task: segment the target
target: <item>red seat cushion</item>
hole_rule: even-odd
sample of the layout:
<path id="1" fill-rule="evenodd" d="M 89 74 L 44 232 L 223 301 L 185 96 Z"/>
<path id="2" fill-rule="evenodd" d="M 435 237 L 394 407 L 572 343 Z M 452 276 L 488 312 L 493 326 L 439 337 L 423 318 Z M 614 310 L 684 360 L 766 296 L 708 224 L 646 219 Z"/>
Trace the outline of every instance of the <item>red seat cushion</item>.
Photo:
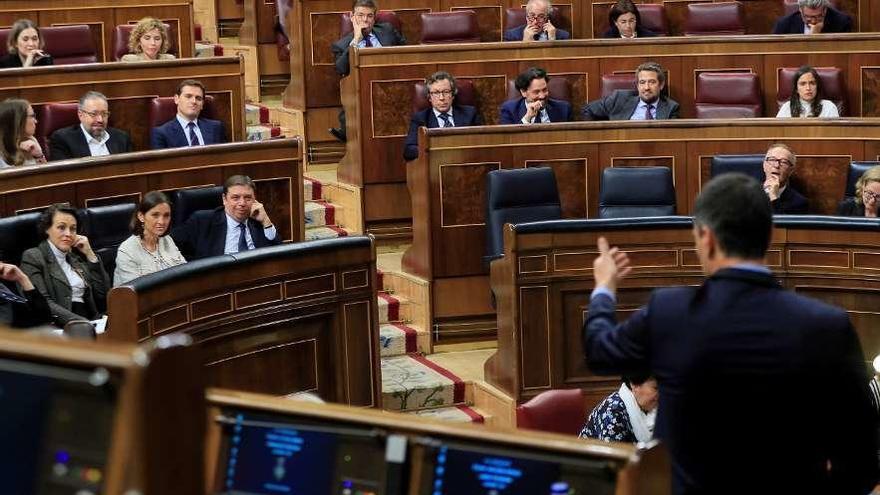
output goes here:
<path id="1" fill-rule="evenodd" d="M 582 389 L 562 389 L 545 391 L 516 408 L 517 428 L 525 428 L 574 436 L 578 435 L 584 424 L 588 413 L 584 395 Z"/>
<path id="2" fill-rule="evenodd" d="M 455 104 L 462 105 L 477 106 L 477 95 L 472 81 L 465 79 L 456 79 L 457 93 L 455 99 Z M 426 86 L 423 81 L 414 84 L 413 91 L 412 108 L 414 113 L 428 108 L 431 106 L 426 94 Z"/>
<path id="3" fill-rule="evenodd" d="M 617 90 L 637 90 L 636 76 L 634 72 L 630 73 L 602 74 L 602 85 L 601 96 L 604 97 L 609 96 Z"/>
<path id="4" fill-rule="evenodd" d="M 645 3 L 641 4 L 636 4 L 642 27 L 659 35 L 668 35 L 669 29 L 664 5 L 660 3 Z"/>
<path id="5" fill-rule="evenodd" d="M 843 77 L 843 71 L 837 67 L 814 67 L 821 81 L 825 99 L 832 101 L 837 107 L 841 116 L 845 115 L 847 94 L 846 87 Z M 794 76 L 798 69 L 794 67 L 777 68 L 777 103 L 780 106 L 790 99 Z"/>
<path id="6" fill-rule="evenodd" d="M 749 72 L 730 72 L 722 73 L 702 72 L 697 76 L 696 89 L 696 118 L 753 118 L 762 116 L 762 96 L 757 75 Z"/>
<path id="7" fill-rule="evenodd" d="M 689 36 L 730 35 L 740 35 L 745 34 L 743 8 L 741 2 L 722 2 L 718 3 L 687 3 L 687 12 L 684 29 L 684 35 Z"/>
<path id="8" fill-rule="evenodd" d="M 426 44 L 461 43 L 476 43 L 481 41 L 475 12 L 471 10 L 457 10 L 449 12 L 423 13 L 420 16 L 422 24 L 421 43 Z"/>
<path id="9" fill-rule="evenodd" d="M 62 65 L 88 63 L 95 63 L 99 61 L 97 52 L 90 28 L 86 25 L 69 25 L 63 26 L 40 27 L 40 32 L 45 44 L 45 51 L 52 56 L 55 65 Z M 0 40 L 5 48 L 10 29 L 0 29 Z"/>
<path id="10" fill-rule="evenodd" d="M 35 136 L 43 148 L 44 153 L 49 154 L 49 136 L 56 130 L 79 123 L 78 112 L 78 103 L 50 103 L 45 105 L 35 106 L 34 110 L 37 116 L 37 122 Z"/>

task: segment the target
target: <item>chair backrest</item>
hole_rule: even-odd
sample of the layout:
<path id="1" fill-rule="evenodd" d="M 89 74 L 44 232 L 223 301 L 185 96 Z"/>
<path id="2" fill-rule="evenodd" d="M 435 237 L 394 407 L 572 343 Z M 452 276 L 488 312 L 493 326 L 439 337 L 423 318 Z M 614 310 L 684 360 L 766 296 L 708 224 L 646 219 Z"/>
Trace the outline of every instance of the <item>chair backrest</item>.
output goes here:
<path id="1" fill-rule="evenodd" d="M 223 190 L 222 186 L 213 186 L 209 187 L 205 187 L 182 189 L 172 192 L 170 198 L 172 205 L 172 228 L 178 225 L 182 225 L 195 212 L 201 210 L 211 210 L 222 205 L 222 194 Z"/>
<path id="2" fill-rule="evenodd" d="M 548 82 L 549 96 L 554 99 L 571 102 L 571 85 L 567 78 L 559 77 L 551 77 Z M 519 90 L 516 89 L 514 80 L 510 80 L 508 83 L 508 100 L 521 98 L 522 96 Z"/>
<path id="3" fill-rule="evenodd" d="M 633 72 L 630 73 L 603 74 L 601 81 L 601 96 L 604 97 L 609 96 L 617 90 L 637 90 L 636 74 Z"/>
<path id="4" fill-rule="evenodd" d="M 465 79 L 456 79 L 456 84 L 457 92 L 455 98 L 455 104 L 462 105 L 477 106 L 477 96 L 475 88 L 472 81 Z M 420 111 L 429 108 L 431 105 L 426 93 L 427 90 L 423 80 L 414 84 L 413 89 L 412 108 L 414 112 Z"/>
<path id="5" fill-rule="evenodd" d="M 504 170 L 494 170 L 487 174 L 486 196 L 487 200 L 486 213 L 486 262 L 503 255 L 503 227 L 505 223 L 516 223 L 560 219 L 562 214 L 561 206 L 555 174 L 551 168 L 541 167 Z"/>
<path id="6" fill-rule="evenodd" d="M 43 237 L 37 230 L 40 215 L 39 211 L 4 218 L 0 218 L 0 259 L 4 262 L 19 266 L 21 262 L 21 257 L 24 251 L 38 245 Z"/>
<path id="7" fill-rule="evenodd" d="M 789 15 L 797 11 L 798 11 L 798 4 L 797 0 L 784 0 L 784 15 Z M 837 0 L 830 0 L 831 6 L 836 9 L 839 10 L 838 4 Z"/>
<path id="8" fill-rule="evenodd" d="M 115 26 L 114 31 L 112 45 L 112 52 L 113 60 L 119 61 L 125 55 L 129 53 L 128 43 L 131 33 L 135 27 L 136 23 L 124 24 Z M 178 54 L 176 25 L 171 25 L 164 23 L 168 35 L 170 44 L 168 52 L 177 56 Z"/>
<path id="9" fill-rule="evenodd" d="M 505 30 L 526 24 L 526 10 L 524 5 L 521 7 L 505 8 L 504 24 L 503 25 Z M 563 19 L 558 7 L 551 7 L 550 20 L 552 24 L 558 28 L 564 28 L 570 24 L 564 19 Z"/>
<path id="10" fill-rule="evenodd" d="M 743 7 L 741 2 L 732 2 L 706 3 L 688 3 L 684 29 L 684 36 L 706 36 L 729 35 L 740 35 L 745 34 Z"/>
<path id="11" fill-rule="evenodd" d="M 73 125 L 79 123 L 78 112 L 78 103 L 49 103 L 44 105 L 36 106 L 34 110 L 37 117 L 37 122 L 35 136 L 40 143 L 48 158 L 51 159 L 49 138 L 55 130 Z"/>
<path id="12" fill-rule="evenodd" d="M 854 197 L 856 189 L 856 183 L 867 170 L 876 166 L 880 165 L 880 161 L 855 161 L 850 164 L 848 172 L 847 181 L 844 197 L 846 199 Z"/>
<path id="13" fill-rule="evenodd" d="M 384 23 L 391 24 L 399 33 L 402 29 L 402 25 L 400 20 L 394 11 L 379 11 L 376 16 L 376 23 Z M 343 37 L 352 32 L 352 27 L 350 15 L 350 12 L 343 12 L 340 17 L 340 37 Z"/>
<path id="14" fill-rule="evenodd" d="M 94 251 L 100 258 L 107 272 L 112 278 L 115 268 L 115 261 L 119 245 L 131 235 L 129 225 L 137 206 L 133 203 L 125 203 L 104 206 L 90 207 L 80 211 L 85 223 L 85 232 Z"/>
<path id="15" fill-rule="evenodd" d="M 696 118 L 753 118 L 763 116 L 762 107 L 762 97 L 757 74 L 747 72 L 727 72 L 723 73 L 701 72 L 697 77 L 695 105 L 696 104 Z"/>
<path id="16" fill-rule="evenodd" d="M 675 215 L 676 211 L 675 193 L 670 168 L 663 166 L 647 166 L 645 167 L 608 167 L 603 170 L 600 188 L 599 211 L 599 218 L 618 218 L 664 216 Z"/>
<path id="17" fill-rule="evenodd" d="M 668 23 L 664 5 L 661 3 L 644 3 L 636 5 L 643 28 L 656 34 L 666 36 L 669 32 Z"/>
<path id="18" fill-rule="evenodd" d="M 572 436 L 578 435 L 582 428 L 589 412 L 586 404 L 585 395 L 581 389 L 567 389 L 549 390 L 541 393 L 516 408 L 517 427 Z"/>
<path id="19" fill-rule="evenodd" d="M 713 156 L 710 166 L 710 177 L 713 178 L 721 174 L 734 172 L 743 173 L 752 177 L 762 183 L 764 182 L 763 162 L 765 154 L 726 155 L 717 155 Z"/>
<path id="20" fill-rule="evenodd" d="M 843 76 L 843 70 L 837 67 L 814 67 L 819 76 L 823 88 L 824 98 L 829 100 L 836 105 L 841 116 L 845 116 L 847 91 Z M 790 99 L 794 77 L 799 68 L 793 67 L 782 67 L 777 69 L 777 103 L 780 106 Z"/>
<path id="21" fill-rule="evenodd" d="M 51 55 L 55 65 L 63 65 L 89 63 L 98 63 L 98 54 L 90 28 L 86 25 L 67 25 L 65 26 L 57 26 L 41 27 L 40 32 L 45 44 L 45 51 Z M 0 41 L 5 48 L 10 28 L 0 29 Z"/>
<path id="22" fill-rule="evenodd" d="M 151 100 L 149 109 L 148 120 L 151 127 L 156 127 L 174 118 L 177 112 L 177 107 L 172 97 L 156 97 Z M 205 99 L 205 103 L 200 117 L 209 118 L 215 118 L 216 113 L 213 96 L 207 95 Z"/>
<path id="23" fill-rule="evenodd" d="M 481 41 L 476 14 L 473 10 L 455 10 L 457 11 L 424 13 L 420 15 L 422 25 L 421 38 L 421 44 L 468 43 L 476 43 Z"/>

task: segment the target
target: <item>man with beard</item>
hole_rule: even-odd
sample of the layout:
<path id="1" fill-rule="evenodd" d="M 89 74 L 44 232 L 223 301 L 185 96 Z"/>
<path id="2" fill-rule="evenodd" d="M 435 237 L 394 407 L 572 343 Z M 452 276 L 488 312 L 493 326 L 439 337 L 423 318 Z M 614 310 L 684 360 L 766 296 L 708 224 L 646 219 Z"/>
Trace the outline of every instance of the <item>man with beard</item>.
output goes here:
<path id="1" fill-rule="evenodd" d="M 789 179 L 794 170 L 796 163 L 796 155 L 786 144 L 777 143 L 772 144 L 765 155 L 763 166 L 765 177 L 763 187 L 770 200 L 774 214 L 806 214 L 809 206 L 807 199 L 792 187 L 789 183 Z"/>
<path id="2" fill-rule="evenodd" d="M 506 101 L 500 108 L 500 124 L 527 124 L 557 122 L 568 122 L 573 120 L 571 105 L 566 101 L 550 98 L 548 85 L 549 77 L 544 69 L 531 67 L 517 77 L 515 81 L 515 88 L 521 92 L 521 98 Z"/>
<path id="3" fill-rule="evenodd" d="M 89 91 L 82 96 L 78 103 L 78 112 L 79 124 L 59 129 L 52 133 L 49 139 L 50 151 L 50 160 L 60 160 L 93 156 L 101 156 L 132 151 L 132 143 L 128 134 L 121 130 L 108 127 L 109 115 L 107 97 L 101 93 L 94 91 Z"/>
<path id="4" fill-rule="evenodd" d="M 664 69 L 656 62 L 646 62 L 636 68 L 637 90 L 617 90 L 613 94 L 588 103 L 583 107 L 582 112 L 584 120 L 646 120 L 673 119 L 679 117 L 679 104 L 662 93 L 666 83 L 666 75 Z"/>

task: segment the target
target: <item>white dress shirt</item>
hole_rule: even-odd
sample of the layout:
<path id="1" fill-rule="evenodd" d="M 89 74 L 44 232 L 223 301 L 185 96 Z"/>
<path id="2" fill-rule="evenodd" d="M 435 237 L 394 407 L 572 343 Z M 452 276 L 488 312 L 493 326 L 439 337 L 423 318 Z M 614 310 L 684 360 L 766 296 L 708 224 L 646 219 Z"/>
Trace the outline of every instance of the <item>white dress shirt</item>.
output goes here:
<path id="1" fill-rule="evenodd" d="M 639 98 L 639 102 L 634 112 L 629 120 L 646 120 L 646 111 L 648 104 L 643 100 Z M 649 104 L 653 107 L 651 109 L 652 120 L 657 120 L 657 108 L 659 101 L 659 99 Z"/>
<path id="2" fill-rule="evenodd" d="M 105 156 L 110 154 L 107 144 L 110 137 L 109 132 L 105 131 L 100 139 L 95 138 L 81 125 L 80 127 L 84 134 L 86 140 L 89 146 L 91 156 Z"/>
<path id="3" fill-rule="evenodd" d="M 183 129 L 185 138 L 189 144 L 189 140 L 190 141 L 188 128 L 187 127 L 190 122 L 196 123 L 194 130 L 200 145 L 204 145 L 205 142 L 198 124 L 198 119 L 190 121 L 185 118 L 178 113 L 175 117 Z"/>
<path id="4" fill-rule="evenodd" d="M 51 242 L 47 242 L 49 246 L 67 279 L 71 289 L 71 301 L 74 302 L 84 303 L 84 297 L 86 286 L 84 279 L 73 268 L 67 260 L 67 253 L 62 252 Z"/>
<path id="5" fill-rule="evenodd" d="M 240 235 L 240 223 L 228 214 L 224 212 L 226 218 L 227 230 L 225 239 L 224 254 L 230 254 L 239 252 L 238 248 Z M 264 229 L 264 234 L 268 240 L 274 240 L 277 234 L 276 227 L 273 225 Z M 256 248 L 251 235 L 245 221 L 245 236 L 249 250 Z"/>

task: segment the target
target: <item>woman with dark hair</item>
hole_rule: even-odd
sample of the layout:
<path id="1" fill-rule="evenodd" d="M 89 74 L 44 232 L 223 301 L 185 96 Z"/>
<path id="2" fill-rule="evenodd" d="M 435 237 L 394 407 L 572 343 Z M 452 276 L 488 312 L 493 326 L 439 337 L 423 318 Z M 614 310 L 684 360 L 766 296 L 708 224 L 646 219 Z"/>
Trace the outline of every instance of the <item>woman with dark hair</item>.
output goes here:
<path id="1" fill-rule="evenodd" d="M 128 46 L 130 53 L 123 55 L 120 61 L 127 62 L 131 62 L 175 59 L 174 55 L 167 53 L 170 47 L 170 41 L 168 31 L 164 23 L 156 18 L 150 17 L 145 17 L 139 21 L 131 33 L 129 39 Z"/>
<path id="2" fill-rule="evenodd" d="M 640 37 L 656 37 L 656 33 L 643 28 L 641 22 L 640 14 L 635 4 L 630 0 L 618 0 L 611 8 L 609 12 L 609 29 L 603 34 L 602 38 L 621 38 L 628 39 Z"/>
<path id="3" fill-rule="evenodd" d="M 646 442 L 652 439 L 657 406 L 659 397 L 656 379 L 646 374 L 625 376 L 620 389 L 611 394 L 592 410 L 579 436 L 583 438 L 592 438 L 607 441 L 630 442 Z"/>
<path id="4" fill-rule="evenodd" d="M 837 215 L 842 216 L 850 216 L 874 218 L 878 218 L 878 208 L 880 208 L 880 166 L 874 166 L 863 173 L 856 183 L 854 197 L 846 199 L 839 204 L 838 208 Z"/>
<path id="5" fill-rule="evenodd" d="M 63 327 L 68 321 L 85 319 L 92 320 L 100 317 L 106 306 L 106 297 L 109 285 L 109 279 L 100 259 L 93 251 L 87 237 L 77 234 L 77 211 L 64 204 L 55 204 L 46 209 L 41 215 L 38 226 L 39 231 L 48 237 L 35 247 L 23 252 L 21 267 L 37 289 L 48 301 L 54 324 Z"/>
<path id="6" fill-rule="evenodd" d="M 0 102 L 0 169 L 12 166 L 33 165 L 47 162 L 42 149 L 34 136 L 37 122 L 34 110 L 26 100 L 10 98 Z"/>
<path id="7" fill-rule="evenodd" d="M 15 68 L 37 66 L 51 66 L 54 62 L 51 55 L 43 51 L 44 41 L 40 34 L 39 29 L 35 23 L 27 19 L 20 19 L 13 24 L 7 39 L 7 46 L 8 54 L 0 58 L 0 68 Z"/>
<path id="8" fill-rule="evenodd" d="M 130 224 L 132 235 L 120 245 L 117 254 L 113 285 L 118 286 L 144 275 L 186 262 L 171 237 L 165 234 L 170 233 L 171 207 L 168 197 L 163 192 L 153 191 L 146 194 L 138 205 Z"/>
<path id="9" fill-rule="evenodd" d="M 834 103 L 824 98 L 821 79 L 815 69 L 808 65 L 804 65 L 798 69 L 794 76 L 790 99 L 780 107 L 777 118 L 800 117 L 809 117 L 830 118 L 839 117 L 838 109 Z"/>

